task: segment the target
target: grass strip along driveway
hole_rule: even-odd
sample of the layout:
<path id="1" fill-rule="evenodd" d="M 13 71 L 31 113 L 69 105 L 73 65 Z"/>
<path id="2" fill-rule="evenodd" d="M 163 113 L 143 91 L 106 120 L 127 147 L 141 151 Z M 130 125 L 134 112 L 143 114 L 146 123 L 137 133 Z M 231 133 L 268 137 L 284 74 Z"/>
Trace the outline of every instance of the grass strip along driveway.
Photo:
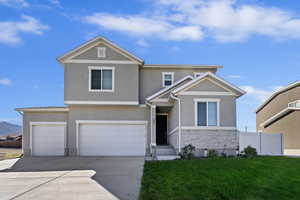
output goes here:
<path id="1" fill-rule="evenodd" d="M 191 160 L 160 161 L 152 162 L 145 162 L 144 173 L 140 195 L 140 200 L 220 200 L 271 200 L 300 199 L 300 158 L 276 157 L 258 157 L 253 159 L 239 158 L 223 158 Z"/>

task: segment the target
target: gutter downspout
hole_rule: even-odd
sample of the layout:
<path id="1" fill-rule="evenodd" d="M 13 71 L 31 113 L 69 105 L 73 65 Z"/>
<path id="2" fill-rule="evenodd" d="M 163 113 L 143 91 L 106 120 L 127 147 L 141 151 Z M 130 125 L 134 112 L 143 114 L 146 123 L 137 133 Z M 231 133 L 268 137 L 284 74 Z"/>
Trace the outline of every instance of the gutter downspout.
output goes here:
<path id="1" fill-rule="evenodd" d="M 178 150 L 180 154 L 181 150 L 181 100 L 177 97 L 176 97 L 171 93 L 170 97 L 177 101 L 178 101 L 179 109 L 179 115 L 178 128 L 179 132 L 178 130 L 178 147 L 179 149 Z"/>

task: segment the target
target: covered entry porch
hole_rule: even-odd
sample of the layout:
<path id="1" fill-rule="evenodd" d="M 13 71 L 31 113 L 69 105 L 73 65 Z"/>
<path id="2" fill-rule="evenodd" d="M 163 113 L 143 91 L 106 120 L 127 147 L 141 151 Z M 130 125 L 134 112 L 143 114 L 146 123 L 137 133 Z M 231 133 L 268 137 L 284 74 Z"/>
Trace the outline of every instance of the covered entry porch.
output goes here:
<path id="1" fill-rule="evenodd" d="M 173 102 L 161 104 L 163 103 L 156 103 L 152 105 L 151 106 L 151 145 L 150 149 L 152 157 L 160 160 L 177 158 L 177 154 L 174 148 L 170 139 L 169 135 L 171 131 L 174 118 L 174 114 L 173 110 L 174 104 Z"/>

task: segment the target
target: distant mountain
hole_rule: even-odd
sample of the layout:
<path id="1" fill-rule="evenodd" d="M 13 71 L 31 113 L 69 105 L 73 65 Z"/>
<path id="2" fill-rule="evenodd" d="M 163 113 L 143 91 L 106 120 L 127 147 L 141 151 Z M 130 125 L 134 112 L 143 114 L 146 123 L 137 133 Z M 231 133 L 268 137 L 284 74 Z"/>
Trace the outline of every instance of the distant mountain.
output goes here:
<path id="1" fill-rule="evenodd" d="M 0 122 L 0 136 L 12 135 L 16 135 L 21 134 L 22 130 L 22 127 L 18 125 L 13 124 L 6 122 L 2 121 L 4 122 Z"/>

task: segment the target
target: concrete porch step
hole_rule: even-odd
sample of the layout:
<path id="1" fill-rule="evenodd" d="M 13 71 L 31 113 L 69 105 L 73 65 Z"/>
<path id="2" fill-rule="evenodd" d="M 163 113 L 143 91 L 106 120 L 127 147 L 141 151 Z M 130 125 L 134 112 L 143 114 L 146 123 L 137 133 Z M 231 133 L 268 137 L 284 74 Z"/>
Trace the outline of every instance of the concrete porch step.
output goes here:
<path id="1" fill-rule="evenodd" d="M 173 155 L 157 155 L 156 159 L 159 160 L 173 160 L 181 158 L 179 157 L 181 156 Z"/>
<path id="2" fill-rule="evenodd" d="M 174 148 L 170 145 L 157 145 L 156 148 L 161 149 L 169 149 L 172 148 L 170 149 Z"/>
<path id="3" fill-rule="evenodd" d="M 157 146 L 156 149 L 156 154 L 159 155 L 176 155 L 176 153 L 172 146 Z"/>

